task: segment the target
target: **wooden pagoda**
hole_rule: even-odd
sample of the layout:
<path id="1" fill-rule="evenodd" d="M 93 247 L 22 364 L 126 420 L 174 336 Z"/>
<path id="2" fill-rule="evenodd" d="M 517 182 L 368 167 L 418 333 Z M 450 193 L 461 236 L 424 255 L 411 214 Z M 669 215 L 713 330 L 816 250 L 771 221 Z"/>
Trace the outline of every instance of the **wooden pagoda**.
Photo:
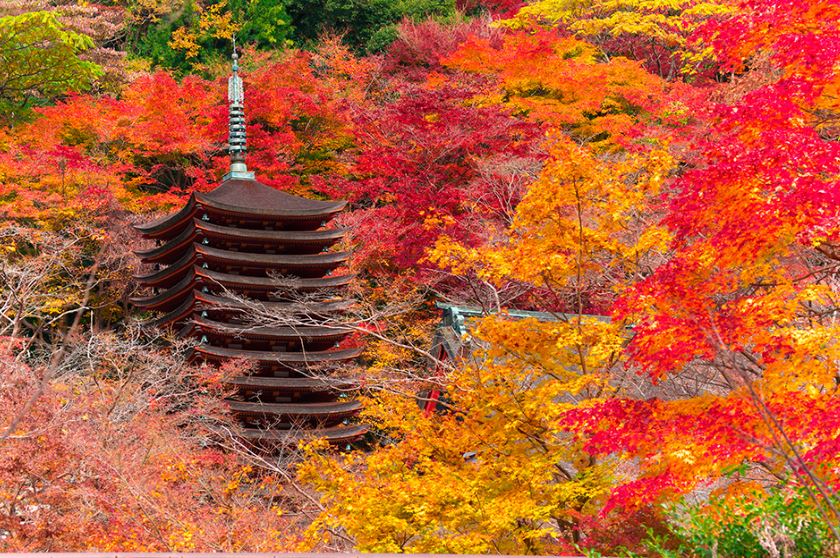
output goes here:
<path id="1" fill-rule="evenodd" d="M 230 380 L 236 395 L 228 402 L 243 424 L 243 437 L 254 442 L 294 443 L 303 438 L 323 437 L 336 444 L 358 440 L 367 427 L 349 422 L 361 405 L 345 395 L 352 384 L 325 375 L 330 367 L 357 358 L 362 349 L 342 346 L 350 331 L 322 324 L 299 326 L 295 316 L 315 315 L 321 317 L 341 312 L 349 306 L 339 295 L 353 276 L 332 273 L 346 262 L 349 253 L 330 250 L 345 234 L 345 229 L 326 226 L 347 202 L 311 200 L 281 192 L 256 181 L 245 165 L 244 95 L 235 52 L 233 74 L 229 81 L 231 171 L 213 192 L 192 194 L 183 209 L 158 220 L 135 227 L 144 238 L 156 242 L 153 248 L 135 252 L 150 271 L 135 277 L 151 293 L 131 300 L 138 309 L 160 313 L 149 325 L 172 328 L 180 335 L 198 339 L 193 357 L 216 363 L 231 359 L 246 359 L 253 363 L 251 374 Z M 272 327 L 255 324 L 247 316 L 253 302 L 289 318 L 289 326 Z"/>

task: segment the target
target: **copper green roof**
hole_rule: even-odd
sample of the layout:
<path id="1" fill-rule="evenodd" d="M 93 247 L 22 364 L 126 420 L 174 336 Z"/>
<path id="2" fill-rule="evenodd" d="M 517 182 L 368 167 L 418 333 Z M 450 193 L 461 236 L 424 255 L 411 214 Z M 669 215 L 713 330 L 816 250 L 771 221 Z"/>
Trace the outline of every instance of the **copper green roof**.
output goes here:
<path id="1" fill-rule="evenodd" d="M 516 320 L 530 318 L 545 322 L 570 320 L 576 318 L 578 314 L 528 311 L 513 309 L 504 309 L 500 312 L 477 307 L 461 306 L 437 302 L 436 306 L 442 310 L 442 316 L 432 341 L 432 349 L 443 349 L 451 357 L 460 356 L 466 347 L 465 340 L 469 336 L 471 324 L 474 320 L 493 315 L 498 315 Z M 610 322 L 610 317 L 601 315 L 583 315 L 583 317 L 592 318 L 606 322 Z"/>

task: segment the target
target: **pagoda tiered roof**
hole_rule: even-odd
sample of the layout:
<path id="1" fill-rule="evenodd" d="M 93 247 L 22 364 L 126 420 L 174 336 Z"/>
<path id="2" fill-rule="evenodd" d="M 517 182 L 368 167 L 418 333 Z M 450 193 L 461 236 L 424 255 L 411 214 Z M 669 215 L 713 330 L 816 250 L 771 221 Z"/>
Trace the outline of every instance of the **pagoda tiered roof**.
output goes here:
<path id="1" fill-rule="evenodd" d="M 152 292 L 130 299 L 141 310 L 161 313 L 143 324 L 149 327 L 171 327 L 180 335 L 199 339 L 192 357 L 214 363 L 241 358 L 253 363 L 253 373 L 229 380 L 236 394 L 228 404 L 243 423 L 246 440 L 283 443 L 322 435 L 335 443 L 353 441 L 364 434 L 367 427 L 345 423 L 360 410 L 358 401 L 339 399 L 340 395 L 355 386 L 353 382 L 329 378 L 330 369 L 358 358 L 363 348 L 346 345 L 351 329 L 328 326 L 323 319 L 346 312 L 351 304 L 339 295 L 354 275 L 340 272 L 351 254 L 331 249 L 348 233 L 346 228 L 328 227 L 330 220 L 345 207 L 345 202 L 312 200 L 282 192 L 252 179 L 234 178 L 224 181 L 214 192 L 192 194 L 183 208 L 163 218 L 135 227 L 143 237 L 159 245 L 135 252 L 149 270 L 135 275 L 135 281 Z M 294 323 L 299 317 L 303 325 L 252 324 L 255 304 Z"/>

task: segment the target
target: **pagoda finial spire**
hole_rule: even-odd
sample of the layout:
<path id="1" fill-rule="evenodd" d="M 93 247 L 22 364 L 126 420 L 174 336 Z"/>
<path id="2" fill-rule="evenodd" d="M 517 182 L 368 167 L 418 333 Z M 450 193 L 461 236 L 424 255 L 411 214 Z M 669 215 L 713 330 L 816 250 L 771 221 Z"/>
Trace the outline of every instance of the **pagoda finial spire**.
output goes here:
<path id="1" fill-rule="evenodd" d="M 235 35 L 233 41 L 232 64 L 232 74 L 228 81 L 229 123 L 229 150 L 231 161 L 230 172 L 225 175 L 224 179 L 254 179 L 254 173 L 248 171 L 245 163 L 246 145 L 246 130 L 244 112 L 244 89 L 242 80 L 238 74 L 239 67 L 238 62 L 239 57 L 236 48 Z"/>

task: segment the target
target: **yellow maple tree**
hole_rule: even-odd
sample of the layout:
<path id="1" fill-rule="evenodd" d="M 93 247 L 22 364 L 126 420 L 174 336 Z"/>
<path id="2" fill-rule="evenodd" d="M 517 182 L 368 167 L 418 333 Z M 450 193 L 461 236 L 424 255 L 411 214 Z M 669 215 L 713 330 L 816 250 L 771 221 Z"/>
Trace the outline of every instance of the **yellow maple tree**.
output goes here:
<path id="1" fill-rule="evenodd" d="M 372 552 L 545 553 L 569 551 L 587 535 L 582 517 L 595 517 L 622 471 L 612 458 L 596 459 L 560 427 L 562 414 L 585 401 L 604 399 L 620 389 L 617 379 L 627 327 L 604 316 L 587 315 L 584 297 L 593 284 L 619 290 L 651 254 L 663 250 L 669 236 L 663 229 L 645 222 L 638 208 L 658 191 L 674 163 L 663 146 L 642 153 L 601 155 L 559 133 L 551 138 L 549 161 L 517 210 L 515 220 L 505 239 L 498 244 L 471 249 L 442 237 L 428 259 L 456 274 L 474 273 L 491 284 L 514 280 L 547 290 L 570 310 L 519 319 L 505 312 L 476 320 L 470 327 L 469 352 L 453 366 L 442 370 L 447 411 L 430 415 L 412 400 L 393 393 L 379 393 L 367 400 L 363 418 L 391 442 L 368 454 L 329 455 L 313 450 L 300 470 L 301 478 L 320 490 L 325 510 L 309 530 L 314 541 L 339 528 L 355 540 L 359 550 Z"/>

